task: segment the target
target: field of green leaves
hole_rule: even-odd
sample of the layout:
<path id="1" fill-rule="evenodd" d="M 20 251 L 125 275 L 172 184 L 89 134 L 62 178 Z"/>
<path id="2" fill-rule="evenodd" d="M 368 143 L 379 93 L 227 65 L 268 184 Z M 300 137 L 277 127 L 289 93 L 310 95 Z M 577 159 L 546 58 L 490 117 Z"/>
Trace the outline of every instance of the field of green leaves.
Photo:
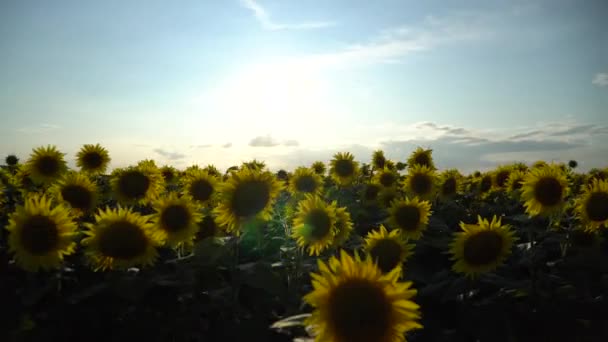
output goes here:
<path id="1" fill-rule="evenodd" d="M 221 171 L 212 165 L 194 165 L 182 170 L 146 159 L 125 168 L 108 170 L 111 154 L 100 145 L 84 145 L 76 156 L 67 156 L 54 146 L 36 147 L 29 156 L 8 156 L 0 170 L 0 341 L 327 341 L 346 342 L 447 341 L 608 341 L 608 168 L 577 172 L 577 162 L 499 165 L 496 169 L 464 175 L 455 169 L 438 170 L 429 148 L 405 152 L 401 160 L 388 160 L 381 150 L 360 158 L 372 161 L 363 164 L 348 152 L 335 154 L 329 162 L 320 161 L 291 170 L 270 170 L 263 161 L 253 160 Z M 75 159 L 76 169 L 67 168 L 67 160 Z"/>

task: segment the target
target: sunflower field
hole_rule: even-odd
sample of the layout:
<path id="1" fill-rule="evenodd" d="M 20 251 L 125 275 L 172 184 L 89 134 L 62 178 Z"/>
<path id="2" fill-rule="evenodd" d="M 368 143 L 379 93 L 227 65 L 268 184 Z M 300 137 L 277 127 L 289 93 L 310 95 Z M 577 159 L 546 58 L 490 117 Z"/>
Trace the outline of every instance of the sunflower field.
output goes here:
<path id="1" fill-rule="evenodd" d="M 370 342 L 425 341 L 608 341 L 608 168 L 577 172 L 577 163 L 516 163 L 465 175 L 454 169 L 437 170 L 430 149 L 419 148 L 399 161 L 388 160 L 380 150 L 373 153 L 370 163 L 360 163 L 350 152 L 336 153 L 328 163 L 320 161 L 291 170 L 270 171 L 263 161 L 251 160 L 222 172 L 212 165 L 191 167 L 181 170 L 146 159 L 130 166 L 109 171 L 110 153 L 101 145 L 84 145 L 75 157 L 75 170 L 67 167 L 67 156 L 54 146 L 37 147 L 24 161 L 10 154 L 0 170 L 0 341 L 301 341 Z"/>

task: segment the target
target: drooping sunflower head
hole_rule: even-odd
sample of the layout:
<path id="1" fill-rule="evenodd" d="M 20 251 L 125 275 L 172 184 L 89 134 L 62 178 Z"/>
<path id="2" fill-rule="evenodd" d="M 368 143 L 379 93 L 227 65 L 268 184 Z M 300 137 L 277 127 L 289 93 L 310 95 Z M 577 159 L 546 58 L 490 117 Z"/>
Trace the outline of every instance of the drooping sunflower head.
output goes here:
<path id="1" fill-rule="evenodd" d="M 399 177 L 398 173 L 396 171 L 385 168 L 383 169 L 379 169 L 374 176 L 373 182 L 380 185 L 384 188 L 394 187 L 398 185 Z"/>
<path id="2" fill-rule="evenodd" d="M 463 184 L 462 179 L 462 175 L 455 169 L 450 169 L 441 173 L 439 177 L 439 182 L 438 189 L 439 197 L 445 200 L 451 198 L 462 191 Z"/>
<path id="3" fill-rule="evenodd" d="M 311 167 L 317 175 L 324 176 L 326 171 L 326 166 L 324 162 L 320 161 L 315 161 L 312 165 Z"/>
<path id="4" fill-rule="evenodd" d="M 507 191 L 512 195 L 510 196 L 518 197 L 521 191 L 521 190 L 526 173 L 523 171 L 517 170 L 513 170 L 510 174 L 508 179 L 507 182 L 506 187 Z"/>
<path id="5" fill-rule="evenodd" d="M 49 192 L 55 200 L 68 206 L 77 217 L 85 213 L 90 212 L 96 207 L 98 196 L 97 185 L 93 182 L 83 173 L 72 172 L 68 172 L 61 180 L 53 185 L 49 190 Z"/>
<path id="6" fill-rule="evenodd" d="M 372 159 L 372 165 L 374 169 L 379 170 L 384 169 L 386 161 L 386 156 L 385 158 L 384 153 L 382 150 L 378 150 L 373 152 Z"/>
<path id="7" fill-rule="evenodd" d="M 585 227 L 590 230 L 597 230 L 603 226 L 608 226 L 608 181 L 595 179 L 585 190 L 583 194 L 576 200 L 576 209 L 577 215 Z"/>
<path id="8" fill-rule="evenodd" d="M 228 233 L 232 233 L 239 235 L 242 222 L 255 218 L 266 220 L 270 219 L 272 207 L 277 196 L 282 189 L 282 185 L 270 171 L 258 171 L 245 168 L 234 173 L 223 183 L 219 187 L 218 193 L 219 197 L 219 204 L 214 210 L 217 221 L 220 225 L 225 226 Z"/>
<path id="9" fill-rule="evenodd" d="M 126 269 L 132 267 L 152 266 L 158 257 L 157 247 L 163 245 L 164 241 L 147 217 L 127 209 L 119 207 L 115 209 L 108 208 L 99 211 L 95 216 L 95 222 L 86 224 L 85 238 L 80 242 L 85 248 L 85 253 L 94 270 Z"/>
<path id="10" fill-rule="evenodd" d="M 206 171 L 199 169 L 192 169 L 185 174 L 180 180 L 182 187 L 182 195 L 199 204 L 202 205 L 208 204 L 213 198 L 216 195 L 219 184 L 220 184 L 218 179 L 210 174 Z"/>
<path id="11" fill-rule="evenodd" d="M 405 190 L 409 195 L 427 199 L 431 198 L 434 194 L 436 189 L 436 178 L 435 171 L 426 166 L 414 165 L 409 168 L 405 181 Z"/>
<path id="12" fill-rule="evenodd" d="M 156 213 L 151 216 L 151 220 L 167 246 L 172 247 L 176 247 L 183 243 L 189 243 L 193 241 L 199 229 L 198 222 L 202 220 L 202 215 L 198 210 L 194 203 L 187 198 L 183 197 L 177 197 L 176 193 L 172 193 L 167 196 L 156 201 L 153 205 Z"/>
<path id="13" fill-rule="evenodd" d="M 522 183 L 522 190 L 521 199 L 524 203 L 527 213 L 531 216 L 547 216 L 558 213 L 562 208 L 564 204 L 564 200 L 568 192 L 568 182 L 564 173 L 557 167 L 552 165 L 543 167 L 532 169 L 525 177 Z"/>
<path id="14" fill-rule="evenodd" d="M 46 270 L 60 268 L 65 256 L 74 253 L 76 245 L 74 241 L 77 226 L 73 221 L 68 209 L 61 205 L 53 206 L 50 199 L 43 195 L 32 194 L 26 198 L 23 205 L 16 208 L 15 212 L 9 215 L 9 223 L 7 227 L 9 234 L 8 243 L 10 252 L 14 253 L 17 264 L 24 269 L 33 272 L 42 269 Z"/>
<path id="15" fill-rule="evenodd" d="M 346 207 L 338 207 L 336 202 L 334 202 L 333 205 L 336 209 L 336 224 L 335 222 L 336 230 L 336 234 L 334 238 L 333 246 L 338 247 L 345 243 L 348 239 L 350 235 L 353 230 L 353 223 L 351 219 L 351 216 Z"/>
<path id="16" fill-rule="evenodd" d="M 403 200 L 398 200 L 394 201 L 389 209 L 389 213 L 388 222 L 390 227 L 394 229 L 400 229 L 404 237 L 412 240 L 416 240 L 420 238 L 426 228 L 431 212 L 431 205 L 428 201 L 420 200 L 416 197 L 411 199 L 407 198 Z"/>
<path id="17" fill-rule="evenodd" d="M 341 186 L 347 186 L 351 184 L 355 179 L 359 172 L 358 167 L 358 162 L 354 160 L 354 156 L 348 152 L 344 153 L 338 152 L 340 153 L 336 153 L 330 163 L 330 173 L 332 177 L 337 184 Z"/>
<path id="18" fill-rule="evenodd" d="M 5 161 L 6 165 L 12 167 L 13 167 L 17 166 L 19 162 L 19 158 L 15 155 L 13 154 L 9 154 L 11 155 L 6 156 Z"/>
<path id="19" fill-rule="evenodd" d="M 247 162 L 243 162 L 241 166 L 241 170 L 243 168 L 247 168 L 254 171 L 263 171 L 266 167 L 266 163 L 262 161 L 256 160 L 258 159 L 254 159 L 252 160 Z"/>
<path id="20" fill-rule="evenodd" d="M 76 163 L 83 173 L 84 172 L 92 174 L 101 174 L 105 172 L 111 160 L 108 152 L 105 148 L 98 144 L 93 145 L 91 144 L 84 144 L 80 150 L 77 154 L 77 158 Z"/>
<path id="21" fill-rule="evenodd" d="M 137 166 L 133 166 L 122 169 L 115 169 L 111 178 L 112 190 L 118 201 L 124 204 L 145 203 L 155 200 L 163 189 L 164 183 L 162 174 L 159 169 L 148 163 L 142 163 Z"/>
<path id="22" fill-rule="evenodd" d="M 406 240 L 399 229 L 395 229 L 389 233 L 383 225 L 381 225 L 379 230 L 376 230 L 369 232 L 366 238 L 364 247 L 365 251 L 378 266 L 383 273 L 388 273 L 397 267 L 402 265 L 412 253 L 413 248 L 413 244 L 407 244 Z"/>
<path id="23" fill-rule="evenodd" d="M 281 169 L 277 171 L 276 176 L 278 180 L 286 182 L 289 180 L 290 176 L 290 175 L 286 170 L 282 169 Z"/>
<path id="24" fill-rule="evenodd" d="M 422 147 L 418 147 L 415 151 L 412 152 L 407 161 L 407 165 L 410 167 L 414 167 L 415 165 L 424 166 L 431 170 L 436 170 L 432 156 L 432 149 L 423 149 Z"/>
<path id="25" fill-rule="evenodd" d="M 67 170 L 67 165 L 64 159 L 65 154 L 58 151 L 56 147 L 49 145 L 50 146 L 36 148 L 30 156 L 29 160 L 27 161 L 26 166 L 29 175 L 34 182 L 40 184 L 49 184 L 60 178 Z"/>
<path id="26" fill-rule="evenodd" d="M 510 254 L 513 244 L 515 240 L 514 233 L 508 225 L 501 225 L 501 219 L 494 216 L 491 222 L 478 216 L 478 224 L 469 224 L 461 223 L 462 232 L 455 233 L 454 239 L 450 245 L 450 251 L 452 258 L 455 262 L 452 267 L 455 272 L 462 273 L 470 277 L 474 277 L 480 274 L 493 271 L 501 265 Z"/>
<path id="27" fill-rule="evenodd" d="M 362 197 L 363 203 L 367 205 L 371 205 L 376 204 L 380 193 L 383 188 L 378 184 L 374 183 L 367 183 L 363 188 L 362 193 Z"/>
<path id="28" fill-rule="evenodd" d="M 310 255 L 318 255 L 333 244 L 337 232 L 336 223 L 336 207 L 332 204 L 327 204 L 320 196 L 306 195 L 304 199 L 298 203 L 298 207 L 293 222 L 293 231 L 292 236 L 301 248 L 307 248 Z"/>
<path id="29" fill-rule="evenodd" d="M 510 166 L 499 166 L 493 173 L 493 185 L 496 189 L 501 190 L 505 189 L 507 184 L 508 179 L 510 175 L 513 171 L 513 168 Z"/>
<path id="30" fill-rule="evenodd" d="M 358 257 L 353 258 L 344 251 L 340 251 L 340 258 L 332 257 L 327 264 L 319 259 L 319 273 L 311 273 L 313 291 L 305 296 L 304 300 L 314 308 L 312 315 L 306 322 L 312 330 L 316 341 L 353 342 L 395 342 L 404 341 L 404 335 L 412 330 L 421 328 L 419 306 L 411 300 L 416 294 L 416 290 L 411 288 L 412 282 L 398 282 L 401 271 L 400 267 L 396 267 L 393 271 L 383 274 L 370 257 L 362 260 Z"/>
<path id="31" fill-rule="evenodd" d="M 323 181 L 320 175 L 316 173 L 312 169 L 304 167 L 297 167 L 290 179 L 289 186 L 289 191 L 293 194 L 320 194 L 323 189 Z"/>

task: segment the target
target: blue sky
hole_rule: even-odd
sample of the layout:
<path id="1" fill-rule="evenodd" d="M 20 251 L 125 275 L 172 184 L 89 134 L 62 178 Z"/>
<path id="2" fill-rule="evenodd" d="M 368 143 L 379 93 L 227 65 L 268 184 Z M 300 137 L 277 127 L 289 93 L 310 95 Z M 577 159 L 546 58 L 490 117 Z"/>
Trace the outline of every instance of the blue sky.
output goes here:
<path id="1" fill-rule="evenodd" d="M 15 153 L 26 159 L 33 147 L 55 143 L 71 162 L 82 143 L 100 143 L 109 148 L 115 168 L 148 158 L 180 167 L 212 163 L 224 168 L 252 158 L 265 159 L 271 168 L 291 168 L 317 160 L 329 160 L 336 151 L 351 151 L 361 161 L 367 161 L 374 149 L 384 149 L 389 157 L 402 161 L 417 146 L 433 148 L 439 167 L 457 167 L 466 172 L 513 161 L 578 159 L 584 169 L 608 165 L 608 26 L 602 20 L 608 12 L 607 1 L 375 1 L 343 0 L 335 1 L 239 0 L 53 1 L 0 0 L 0 154 Z"/>

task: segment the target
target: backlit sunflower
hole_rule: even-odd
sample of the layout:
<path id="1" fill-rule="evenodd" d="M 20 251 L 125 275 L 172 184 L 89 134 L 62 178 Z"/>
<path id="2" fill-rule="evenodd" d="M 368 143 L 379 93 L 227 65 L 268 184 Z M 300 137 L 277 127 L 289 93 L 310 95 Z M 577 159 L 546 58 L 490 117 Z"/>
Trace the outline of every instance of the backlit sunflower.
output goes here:
<path id="1" fill-rule="evenodd" d="M 51 145 L 44 147 L 35 148 L 29 159 L 26 163 L 26 169 L 30 177 L 35 183 L 42 184 L 48 184 L 53 182 L 60 178 L 67 170 L 67 166 L 64 157 L 65 154 L 58 151 L 56 147 Z"/>
<path id="2" fill-rule="evenodd" d="M 524 178 L 526 173 L 523 171 L 517 170 L 513 170 L 509 175 L 506 186 L 506 190 L 513 196 L 517 198 L 520 194 L 523 183 Z"/>
<path id="3" fill-rule="evenodd" d="M 324 162 L 320 161 L 317 161 L 313 163 L 311 167 L 314 171 L 316 173 L 322 176 L 324 176 L 326 171 L 326 166 Z"/>
<path id="4" fill-rule="evenodd" d="M 354 157 L 351 153 L 348 152 L 344 153 L 336 153 L 333 158 L 330 162 L 330 173 L 332 177 L 337 184 L 341 186 L 347 186 L 351 184 L 355 179 L 358 174 L 358 162 L 354 161 Z"/>
<path id="5" fill-rule="evenodd" d="M 389 226 L 393 229 L 400 229 L 404 237 L 412 240 L 416 240 L 420 238 L 426 228 L 431 213 L 431 205 L 428 201 L 420 200 L 416 197 L 411 199 L 399 200 L 394 201 L 389 209 L 389 215 L 388 220 Z"/>
<path id="6" fill-rule="evenodd" d="M 307 248 L 310 255 L 318 255 L 324 250 L 331 246 L 337 233 L 336 222 L 336 207 L 326 203 L 321 197 L 310 195 L 306 195 L 305 199 L 298 203 L 298 207 L 293 222 L 293 229 L 292 236 L 301 248 Z"/>
<path id="7" fill-rule="evenodd" d="M 163 189 L 164 183 L 162 174 L 158 168 L 149 163 L 144 162 L 136 166 L 132 166 L 122 169 L 117 169 L 112 173 L 111 182 L 113 192 L 119 202 L 124 204 L 145 203 L 155 200 Z"/>
<path id="8" fill-rule="evenodd" d="M 85 253 L 95 271 L 101 270 L 124 269 L 132 267 L 152 266 L 158 257 L 157 247 L 161 246 L 164 242 L 161 235 L 148 220 L 148 217 L 121 207 L 115 209 L 108 208 L 101 210 L 95 215 L 95 223 L 86 223 L 87 230 L 83 233 L 87 236 L 80 242 L 85 248 Z"/>
<path id="9" fill-rule="evenodd" d="M 323 181 L 320 175 L 316 173 L 312 169 L 304 167 L 299 167 L 295 169 L 295 170 L 289 181 L 289 191 L 293 194 L 320 194 L 322 191 Z"/>
<path id="10" fill-rule="evenodd" d="M 483 198 L 485 197 L 491 192 L 493 183 L 493 178 L 491 173 L 486 173 L 481 175 L 481 176 L 477 178 L 476 183 L 477 184 L 476 189 L 479 196 L 479 197 Z"/>
<path id="11" fill-rule="evenodd" d="M 522 184 L 522 190 L 521 199 L 524 203 L 527 213 L 531 216 L 548 216 L 559 212 L 564 204 L 564 200 L 568 192 L 568 183 L 565 175 L 560 169 L 552 165 L 539 168 L 534 168 L 526 175 Z"/>
<path id="12" fill-rule="evenodd" d="M 603 226 L 607 226 L 608 220 L 608 181 L 595 179 L 592 184 L 587 187 L 581 196 L 576 200 L 576 209 L 577 215 L 581 220 L 587 229 L 592 230 L 596 230 Z"/>
<path id="13" fill-rule="evenodd" d="M 407 243 L 400 230 L 396 229 L 389 233 L 383 225 L 380 225 L 380 229 L 369 232 L 366 238 L 364 247 L 365 251 L 378 266 L 384 274 L 391 271 L 396 267 L 400 266 L 406 261 L 408 257 L 412 255 L 413 245 Z"/>
<path id="14" fill-rule="evenodd" d="M 501 219 L 494 216 L 491 222 L 478 216 L 478 224 L 466 224 L 462 222 L 460 225 L 463 231 L 456 233 L 454 239 L 450 245 L 450 252 L 455 263 L 452 268 L 455 272 L 462 273 L 470 277 L 474 277 L 482 273 L 491 272 L 500 266 L 510 254 L 515 240 L 514 233 L 508 225 L 501 225 Z"/>
<path id="15" fill-rule="evenodd" d="M 455 169 L 451 169 L 445 171 L 440 174 L 439 178 L 438 189 L 438 193 L 440 198 L 445 200 L 451 198 L 462 191 L 463 186 L 462 175 Z"/>
<path id="16" fill-rule="evenodd" d="M 436 186 L 436 178 L 435 171 L 426 166 L 414 165 L 409 168 L 405 181 L 405 189 L 407 194 L 425 199 L 430 199 L 434 195 Z"/>
<path id="17" fill-rule="evenodd" d="M 76 164 L 82 172 L 93 174 L 103 174 L 106 170 L 111 160 L 108 152 L 105 148 L 98 144 L 93 145 L 91 144 L 85 144 L 80 150 L 77 154 Z"/>
<path id="18" fill-rule="evenodd" d="M 53 185 L 49 190 L 49 192 L 55 200 L 66 205 L 71 208 L 74 214 L 78 216 L 91 211 L 96 207 L 97 199 L 97 185 L 93 182 L 84 174 L 75 172 L 69 172 L 58 182 Z"/>
<path id="19" fill-rule="evenodd" d="M 272 207 L 277 196 L 282 189 L 281 183 L 275 178 L 273 174 L 267 171 L 258 171 L 247 168 L 246 168 L 232 174 L 219 188 L 219 204 L 214 210 L 216 217 L 216 222 L 224 227 L 228 233 L 240 234 L 242 223 L 255 218 L 263 220 L 267 220 L 271 218 Z"/>
<path id="20" fill-rule="evenodd" d="M 334 238 L 333 246 L 336 247 L 340 246 L 345 243 L 348 239 L 350 235 L 353 230 L 353 223 L 349 212 L 346 207 L 338 207 L 336 202 L 334 200 L 333 206 L 337 209 L 335 210 L 336 216 L 336 224 L 335 222 L 336 230 L 336 234 Z"/>
<path id="21" fill-rule="evenodd" d="M 215 177 L 218 178 L 222 176 L 221 172 L 215 166 L 211 164 L 209 164 L 203 168 L 203 171 L 205 171 L 210 175 Z"/>
<path id="22" fill-rule="evenodd" d="M 378 150 L 373 152 L 372 159 L 372 164 L 373 168 L 377 170 L 381 170 L 384 169 L 386 161 L 386 156 L 385 158 L 384 153 L 382 150 Z"/>
<path id="23" fill-rule="evenodd" d="M 179 173 L 177 169 L 172 166 L 167 165 L 160 167 L 160 171 L 163 177 L 165 183 L 167 184 L 175 182 L 178 178 Z"/>
<path id="24" fill-rule="evenodd" d="M 37 192 L 38 190 L 36 186 L 31 178 L 29 173 L 28 168 L 23 165 L 20 165 L 15 173 L 10 180 L 11 184 L 17 188 L 24 196 L 31 192 Z"/>
<path id="25" fill-rule="evenodd" d="M 505 189 L 510 175 L 513 171 L 513 167 L 509 166 L 499 166 L 493 173 L 493 185 L 497 190 L 501 190 Z"/>
<path id="26" fill-rule="evenodd" d="M 219 181 L 215 176 L 213 176 L 206 171 L 199 169 L 192 169 L 185 174 L 180 180 L 182 187 L 182 195 L 191 199 L 201 205 L 208 204 L 217 192 Z"/>
<path id="27" fill-rule="evenodd" d="M 77 226 L 73 221 L 68 209 L 61 205 L 53 206 L 50 199 L 43 195 L 41 196 L 35 194 L 27 197 L 22 206 L 17 206 L 16 211 L 9 215 L 9 222 L 7 228 L 9 232 L 8 244 L 10 252 L 14 253 L 17 264 L 25 270 L 34 272 L 40 269 L 48 270 L 60 268 L 65 256 L 74 253 L 76 245 L 74 241 Z"/>
<path id="28" fill-rule="evenodd" d="M 431 170 L 436 170 L 432 156 L 432 149 L 424 149 L 419 146 L 416 150 L 411 153 L 407 160 L 407 165 L 411 168 L 417 165 L 420 166 L 425 166 Z"/>
<path id="29" fill-rule="evenodd" d="M 382 189 L 383 188 L 379 185 L 374 183 L 367 183 L 363 188 L 361 196 L 362 196 L 362 200 L 364 204 L 368 205 L 372 205 L 378 203 L 378 201 L 379 195 Z"/>
<path id="30" fill-rule="evenodd" d="M 380 185 L 385 188 L 393 187 L 398 185 L 399 176 L 396 171 L 385 168 L 378 170 L 374 176 L 373 182 Z"/>
<path id="31" fill-rule="evenodd" d="M 188 199 L 184 197 L 179 198 L 174 192 L 167 196 L 156 201 L 153 206 L 156 213 L 151 216 L 150 220 L 155 226 L 167 246 L 172 247 L 176 247 L 182 243 L 189 243 L 193 241 L 199 229 L 198 222 L 202 220 L 202 214 L 196 210 L 199 209 Z"/>
<path id="32" fill-rule="evenodd" d="M 412 282 L 398 282 L 401 271 L 400 266 L 385 275 L 369 257 L 362 261 L 357 257 L 353 258 L 344 251 L 340 251 L 340 258 L 332 257 L 327 264 L 319 259 L 319 273 L 311 273 L 313 291 L 304 296 L 304 300 L 315 309 L 305 323 L 312 329 L 316 342 L 406 342 L 404 335 L 409 331 L 421 328 L 419 307 L 412 299 L 418 291 L 411 289 Z"/>

